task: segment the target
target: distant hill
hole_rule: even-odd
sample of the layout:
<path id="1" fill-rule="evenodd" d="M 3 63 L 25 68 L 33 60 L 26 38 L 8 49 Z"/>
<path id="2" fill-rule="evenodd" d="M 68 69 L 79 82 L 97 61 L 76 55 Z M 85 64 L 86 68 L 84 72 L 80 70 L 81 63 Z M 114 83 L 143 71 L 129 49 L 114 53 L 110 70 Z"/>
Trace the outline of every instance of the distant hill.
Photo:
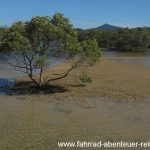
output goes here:
<path id="1" fill-rule="evenodd" d="M 109 24 L 105 24 L 101 26 L 100 26 L 94 29 L 103 30 L 109 31 L 113 31 L 118 30 L 123 28 L 116 26 L 114 26 Z"/>

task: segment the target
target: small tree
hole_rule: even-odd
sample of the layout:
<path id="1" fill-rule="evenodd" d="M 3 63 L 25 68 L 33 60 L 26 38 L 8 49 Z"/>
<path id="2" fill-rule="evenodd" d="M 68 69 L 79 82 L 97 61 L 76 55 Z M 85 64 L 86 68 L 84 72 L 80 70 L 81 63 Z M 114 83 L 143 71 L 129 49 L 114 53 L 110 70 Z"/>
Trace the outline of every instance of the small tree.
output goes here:
<path id="1" fill-rule="evenodd" d="M 90 65 L 94 63 L 99 59 L 100 55 L 100 51 L 96 41 L 94 40 L 90 40 L 84 41 L 80 43 L 77 39 L 77 32 L 73 28 L 69 20 L 59 13 L 57 13 L 51 18 L 46 16 L 44 17 L 34 17 L 28 22 L 18 22 L 14 23 L 11 27 L 6 29 L 2 40 L 1 47 L 1 52 L 5 53 L 0 59 L 0 60 L 5 62 L 25 73 L 33 82 L 36 86 L 41 88 L 46 86 L 52 81 L 58 80 L 67 77 L 72 70 L 82 65 Z M 70 68 L 62 73 L 58 73 L 54 78 L 45 77 L 43 74 L 43 70 L 49 66 L 51 57 L 55 57 L 62 58 L 66 60 L 70 60 L 71 64 Z M 34 74 L 35 70 L 38 70 L 38 76 Z"/>

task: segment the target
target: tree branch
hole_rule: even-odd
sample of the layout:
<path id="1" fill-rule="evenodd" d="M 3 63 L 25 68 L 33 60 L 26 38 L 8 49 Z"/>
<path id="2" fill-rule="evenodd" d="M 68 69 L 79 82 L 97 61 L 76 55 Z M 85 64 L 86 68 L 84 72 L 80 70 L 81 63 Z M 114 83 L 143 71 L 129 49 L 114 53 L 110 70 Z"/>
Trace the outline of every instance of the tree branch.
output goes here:
<path id="1" fill-rule="evenodd" d="M 12 64 L 10 61 L 9 63 L 7 59 L 0 58 L 0 60 L 4 62 L 5 63 L 6 63 L 11 66 L 16 68 L 25 69 L 26 69 L 26 67 L 17 65 L 16 64 Z M 28 67 L 28 69 L 29 69 L 29 68 Z"/>
<path id="2" fill-rule="evenodd" d="M 57 74 L 54 75 L 62 75 L 62 76 L 54 78 L 48 80 L 45 85 L 47 86 L 49 83 L 49 82 L 59 80 L 67 77 L 71 71 L 78 67 L 78 66 L 81 62 L 81 60 L 78 61 L 73 65 L 72 66 L 69 70 L 63 73 Z"/>

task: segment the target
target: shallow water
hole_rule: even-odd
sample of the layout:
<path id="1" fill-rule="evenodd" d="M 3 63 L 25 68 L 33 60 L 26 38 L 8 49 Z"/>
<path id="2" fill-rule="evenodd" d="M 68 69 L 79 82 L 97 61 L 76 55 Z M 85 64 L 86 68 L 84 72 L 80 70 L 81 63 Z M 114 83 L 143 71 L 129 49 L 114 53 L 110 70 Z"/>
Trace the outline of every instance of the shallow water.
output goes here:
<path id="1" fill-rule="evenodd" d="M 88 98 L 84 100 L 79 100 L 74 98 L 68 97 L 65 99 L 55 98 L 51 96 L 40 95 L 38 96 L 10 96 L 12 97 L 1 96 L 0 99 L 0 149 L 7 150 L 24 150 L 28 149 L 37 150 L 59 150 L 56 142 L 69 141 L 95 141 L 97 142 L 101 140 L 104 141 L 134 141 L 132 142 L 141 141 L 148 141 L 150 137 L 150 125 L 150 101 L 148 100 L 144 102 L 117 102 L 107 101 L 99 97 L 92 98 Z M 136 148 L 140 150 L 142 148 Z"/>
<path id="2" fill-rule="evenodd" d="M 10 94 L 14 93 L 10 90 L 11 86 L 13 86 L 14 82 L 18 77 L 25 76 L 26 74 L 9 65 L 5 63 L 1 62 L 0 65 L 0 94 Z M 62 59 L 52 58 L 51 59 L 50 67 L 53 66 L 54 66 L 61 63 L 63 61 Z M 40 71 L 36 70 L 34 72 L 35 74 L 39 72 Z"/>
<path id="3" fill-rule="evenodd" d="M 25 74 L 16 68 L 13 67 L 3 62 L 1 62 L 0 65 L 0 78 L 16 78 L 22 76 L 26 75 Z M 49 67 L 55 66 L 56 65 L 62 63 L 63 60 L 62 59 L 52 58 L 50 59 L 50 63 Z M 37 69 L 34 73 L 38 72 L 38 71 Z"/>
<path id="4" fill-rule="evenodd" d="M 109 50 L 105 50 L 107 51 L 103 51 L 103 56 L 111 58 L 111 59 L 116 61 L 120 63 L 129 64 L 138 64 L 148 66 L 150 66 L 150 51 L 142 52 L 123 52 L 115 50 L 111 51 Z"/>

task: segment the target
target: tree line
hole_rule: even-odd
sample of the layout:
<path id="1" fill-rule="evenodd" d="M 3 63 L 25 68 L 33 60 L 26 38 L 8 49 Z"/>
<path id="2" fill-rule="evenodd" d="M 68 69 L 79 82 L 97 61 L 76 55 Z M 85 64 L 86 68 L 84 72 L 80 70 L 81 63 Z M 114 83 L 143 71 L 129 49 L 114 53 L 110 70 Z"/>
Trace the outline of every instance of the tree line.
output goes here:
<path id="1" fill-rule="evenodd" d="M 98 41 L 99 46 L 105 48 L 109 48 L 113 49 L 113 48 L 124 51 L 144 51 L 150 48 L 150 28 L 146 27 L 142 27 L 144 28 L 135 28 L 131 29 L 127 28 L 121 29 L 114 31 L 106 31 L 94 29 L 89 30 L 85 30 L 77 29 L 78 33 L 79 32 L 78 36 L 79 40 L 80 41 L 88 39 L 96 39 L 97 43 Z"/>

